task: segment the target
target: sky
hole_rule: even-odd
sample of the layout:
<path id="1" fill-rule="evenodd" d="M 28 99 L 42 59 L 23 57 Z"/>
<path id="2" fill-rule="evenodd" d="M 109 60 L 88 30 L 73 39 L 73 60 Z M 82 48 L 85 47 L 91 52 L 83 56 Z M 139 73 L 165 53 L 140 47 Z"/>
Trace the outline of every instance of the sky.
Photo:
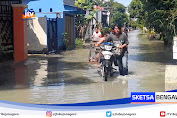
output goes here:
<path id="1" fill-rule="evenodd" d="M 120 3 L 127 7 L 131 2 L 133 0 L 114 0 L 117 1 L 119 3 Z"/>

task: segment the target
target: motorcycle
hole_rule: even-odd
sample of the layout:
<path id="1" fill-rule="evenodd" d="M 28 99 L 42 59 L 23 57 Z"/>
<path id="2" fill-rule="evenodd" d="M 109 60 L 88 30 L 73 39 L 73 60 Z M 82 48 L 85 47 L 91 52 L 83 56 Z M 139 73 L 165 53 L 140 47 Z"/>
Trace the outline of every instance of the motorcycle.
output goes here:
<path id="1" fill-rule="evenodd" d="M 116 50 L 116 48 L 115 48 L 113 43 L 102 43 L 101 47 L 100 45 L 101 51 L 102 56 L 103 54 L 103 58 L 101 58 L 101 76 L 103 77 L 104 81 L 107 81 L 108 77 L 109 76 L 113 76 L 113 69 L 112 65 L 114 58 L 114 50 Z"/>

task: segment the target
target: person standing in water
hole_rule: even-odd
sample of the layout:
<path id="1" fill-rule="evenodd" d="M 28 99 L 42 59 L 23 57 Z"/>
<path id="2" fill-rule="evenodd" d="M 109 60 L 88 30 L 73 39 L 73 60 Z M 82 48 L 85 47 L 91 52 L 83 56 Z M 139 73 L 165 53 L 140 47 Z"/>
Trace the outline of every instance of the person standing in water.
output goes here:
<path id="1" fill-rule="evenodd" d="M 125 33 L 121 31 L 121 27 L 119 25 L 115 25 L 114 28 L 114 32 L 110 33 L 110 34 L 109 36 L 105 38 L 101 38 L 100 41 L 94 46 L 99 46 L 102 42 L 106 41 L 107 42 L 112 42 L 110 43 L 119 42 L 120 44 L 120 46 L 118 48 L 121 50 L 120 55 L 119 55 L 115 57 L 119 68 L 120 75 L 124 75 L 123 76 L 125 75 L 124 72 L 123 66 L 122 59 L 127 49 L 127 46 L 129 43 L 128 39 Z"/>

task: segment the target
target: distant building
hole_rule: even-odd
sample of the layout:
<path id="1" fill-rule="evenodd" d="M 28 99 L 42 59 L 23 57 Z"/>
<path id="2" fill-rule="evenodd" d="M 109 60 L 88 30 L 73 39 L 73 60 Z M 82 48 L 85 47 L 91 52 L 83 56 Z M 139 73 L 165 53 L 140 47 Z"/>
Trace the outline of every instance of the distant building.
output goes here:
<path id="1" fill-rule="evenodd" d="M 63 0 L 63 3 L 66 5 L 75 6 L 75 0 Z"/>
<path id="2" fill-rule="evenodd" d="M 74 46 L 75 44 L 75 15 L 78 14 L 86 14 L 84 13 L 86 12 L 81 9 L 74 6 L 74 0 L 33 0 L 23 0 L 23 4 L 27 4 L 28 5 L 28 9 L 34 9 L 32 10 L 36 13 L 36 17 L 41 18 L 46 18 L 47 22 L 46 21 L 47 25 L 47 47 L 49 51 L 56 50 L 58 51 L 59 50 L 63 48 L 64 41 L 63 40 L 63 33 L 66 32 L 67 34 L 68 45 L 70 46 Z M 39 23 L 37 24 L 42 24 L 43 20 Z M 39 39 L 39 38 L 37 39 L 42 40 L 44 39 Z"/>
<path id="3" fill-rule="evenodd" d="M 111 1 L 109 0 L 101 0 L 103 3 Z"/>
<path id="4" fill-rule="evenodd" d="M 99 21 L 100 24 L 101 22 L 102 27 L 109 27 L 110 25 L 110 21 L 111 23 L 110 18 L 110 12 L 107 10 L 97 10 L 99 11 L 95 14 L 93 19 L 92 20 L 91 22 L 90 20 L 89 27 L 88 26 L 87 30 L 86 34 L 84 38 L 86 39 L 90 39 L 92 36 L 95 28 Z M 89 10 L 91 11 L 86 11 L 86 13 L 85 18 L 86 18 L 94 11 Z"/>

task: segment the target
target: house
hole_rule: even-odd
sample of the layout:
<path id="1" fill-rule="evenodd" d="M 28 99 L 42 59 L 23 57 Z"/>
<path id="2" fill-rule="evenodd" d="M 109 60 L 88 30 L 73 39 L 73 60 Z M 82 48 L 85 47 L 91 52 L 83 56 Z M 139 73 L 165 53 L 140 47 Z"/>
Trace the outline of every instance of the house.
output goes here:
<path id="1" fill-rule="evenodd" d="M 27 4 L 28 5 L 28 9 L 32 9 L 35 13 L 36 18 L 31 21 L 31 23 L 29 22 L 31 32 L 29 32 L 29 48 L 32 51 L 42 51 L 47 45 L 48 50 L 51 51 L 53 50 L 58 51 L 63 48 L 64 41 L 63 40 L 63 33 L 67 33 L 66 39 L 68 40 L 67 45 L 70 46 L 75 46 L 75 20 L 75 15 L 78 14 L 86 14 L 84 13 L 86 12 L 81 9 L 74 6 L 74 0 L 23 0 L 23 4 Z M 38 45 L 39 48 L 36 49 L 34 45 Z M 33 43 L 30 45 L 30 39 L 31 39 Z M 34 39 L 36 41 L 34 44 Z M 31 49 L 30 46 L 32 47 Z"/>
<path id="2" fill-rule="evenodd" d="M 108 2 L 110 2 L 110 0 L 101 0 L 103 3 Z"/>
<path id="3" fill-rule="evenodd" d="M 103 27 L 110 27 L 110 20 L 111 22 L 110 17 L 111 19 L 109 10 L 102 9 L 100 10 L 99 10 L 95 13 L 93 17 L 94 17 L 89 23 L 89 25 L 87 29 L 86 34 L 84 38 L 85 39 L 90 39 L 92 37 L 94 30 L 94 29 L 99 22 L 102 26 Z M 87 12 L 86 10 L 85 18 L 88 18 L 90 14 L 94 13 L 93 12 L 92 10 L 88 10 Z"/>

